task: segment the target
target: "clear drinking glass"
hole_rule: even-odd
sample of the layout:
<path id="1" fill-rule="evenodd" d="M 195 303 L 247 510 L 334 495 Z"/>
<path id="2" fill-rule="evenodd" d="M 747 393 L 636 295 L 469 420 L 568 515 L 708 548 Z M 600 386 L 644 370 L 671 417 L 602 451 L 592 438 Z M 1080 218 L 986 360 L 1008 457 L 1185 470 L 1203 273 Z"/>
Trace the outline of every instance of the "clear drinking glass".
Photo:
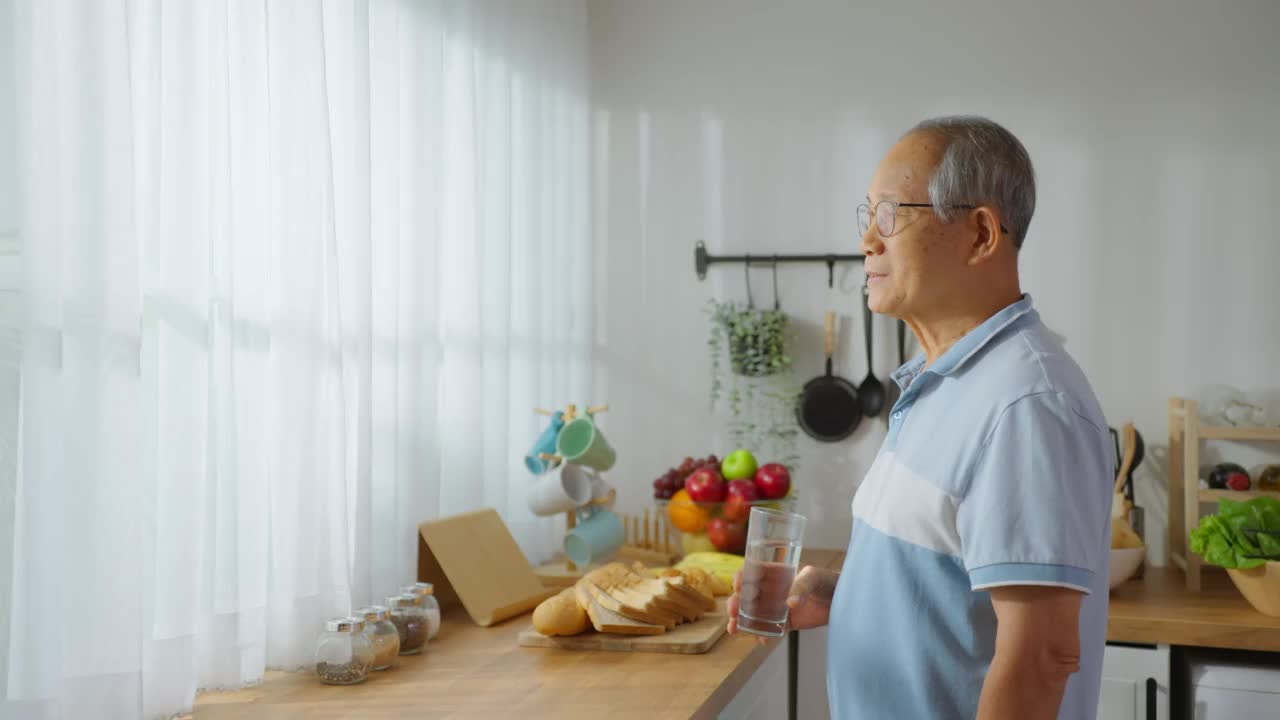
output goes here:
<path id="1" fill-rule="evenodd" d="M 750 514 L 740 594 L 737 625 L 739 629 L 761 636 L 778 637 L 785 634 L 788 616 L 787 598 L 796 573 L 806 520 L 803 516 L 794 513 L 754 506 Z"/>

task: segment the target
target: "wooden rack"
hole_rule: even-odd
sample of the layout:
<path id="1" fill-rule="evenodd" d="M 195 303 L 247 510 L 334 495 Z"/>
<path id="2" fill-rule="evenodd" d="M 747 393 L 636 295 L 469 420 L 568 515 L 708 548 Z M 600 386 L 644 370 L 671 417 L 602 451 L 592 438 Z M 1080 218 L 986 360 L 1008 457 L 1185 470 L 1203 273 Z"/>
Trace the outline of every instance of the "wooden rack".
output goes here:
<path id="1" fill-rule="evenodd" d="M 645 508 L 642 515 L 638 513 L 633 515 L 619 513 L 626 533 L 626 543 L 619 552 L 620 557 L 630 560 L 638 560 L 646 565 L 657 566 L 671 565 L 679 560 L 680 554 L 677 545 L 672 539 L 672 530 L 662 513 Z"/>
<path id="2" fill-rule="evenodd" d="M 1241 491 L 1200 489 L 1200 442 L 1210 440 L 1280 442 L 1280 427 L 1207 426 L 1201 424 L 1197 401 L 1174 397 L 1169 402 L 1168 496 L 1169 500 L 1169 552 L 1171 561 L 1185 572 L 1187 589 L 1200 591 L 1203 564 L 1198 555 L 1188 550 L 1188 533 L 1199 524 L 1203 503 L 1216 503 L 1219 498 L 1245 500 L 1265 496 L 1280 499 L 1280 492 L 1260 490 Z"/>

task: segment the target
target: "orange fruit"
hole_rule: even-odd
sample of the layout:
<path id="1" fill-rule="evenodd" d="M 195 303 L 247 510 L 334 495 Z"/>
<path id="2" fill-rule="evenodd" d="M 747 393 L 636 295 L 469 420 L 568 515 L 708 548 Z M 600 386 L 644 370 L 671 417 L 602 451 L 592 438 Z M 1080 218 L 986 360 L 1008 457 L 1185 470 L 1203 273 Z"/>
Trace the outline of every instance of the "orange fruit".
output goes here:
<path id="1" fill-rule="evenodd" d="M 703 531 L 710 518 L 710 511 L 693 502 L 686 490 L 682 489 L 673 495 L 667 506 L 668 515 L 672 525 L 682 532 L 687 533 L 697 533 Z"/>

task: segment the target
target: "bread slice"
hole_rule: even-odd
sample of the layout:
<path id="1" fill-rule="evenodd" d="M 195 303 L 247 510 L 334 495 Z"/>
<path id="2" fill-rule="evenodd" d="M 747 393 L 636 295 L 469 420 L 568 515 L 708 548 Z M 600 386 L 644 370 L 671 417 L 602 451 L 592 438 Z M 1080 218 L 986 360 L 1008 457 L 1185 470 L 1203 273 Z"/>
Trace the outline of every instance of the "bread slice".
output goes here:
<path id="1" fill-rule="evenodd" d="M 597 598 L 606 608 L 613 609 L 623 615 L 637 620 L 664 625 L 667 629 L 671 629 L 684 620 L 683 616 L 678 613 L 667 610 L 658 606 L 652 595 L 622 586 L 614 586 L 600 589 L 619 604 L 616 609 L 601 599 Z"/>
<path id="2" fill-rule="evenodd" d="M 575 594 L 580 605 L 584 607 L 594 627 L 598 632 L 634 635 L 654 635 L 661 634 L 667 630 L 663 625 L 644 622 L 627 617 L 602 605 L 598 598 L 604 594 L 594 585 L 583 578 L 575 587 Z"/>
<path id="3" fill-rule="evenodd" d="M 713 595 L 705 594 L 696 589 L 685 576 L 676 571 L 674 575 L 663 575 L 662 580 L 678 590 L 682 598 L 686 599 L 689 603 L 702 608 L 705 613 L 715 610 L 716 603 Z"/>
<path id="4" fill-rule="evenodd" d="M 603 588 L 599 585 L 589 584 L 587 589 L 596 602 L 606 610 L 610 610 L 628 618 L 655 625 L 661 625 L 668 630 L 674 628 L 680 619 L 678 615 L 661 610 L 649 609 L 648 604 L 643 597 L 637 598 L 625 588 Z"/>
<path id="5" fill-rule="evenodd" d="M 625 584 L 627 588 L 643 594 L 651 598 L 651 607 L 677 614 L 687 621 L 692 621 L 701 617 L 705 611 L 702 605 L 665 581 L 652 578 L 641 578 L 630 581 Z"/>

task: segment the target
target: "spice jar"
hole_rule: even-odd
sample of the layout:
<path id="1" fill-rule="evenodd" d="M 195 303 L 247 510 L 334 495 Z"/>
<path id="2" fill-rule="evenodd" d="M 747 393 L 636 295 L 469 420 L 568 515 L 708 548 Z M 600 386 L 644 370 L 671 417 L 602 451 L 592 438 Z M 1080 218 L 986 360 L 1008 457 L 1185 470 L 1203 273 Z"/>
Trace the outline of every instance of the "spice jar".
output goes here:
<path id="1" fill-rule="evenodd" d="M 429 621 L 423 605 L 421 596 L 415 594 L 407 593 L 387 598 L 389 618 L 398 631 L 400 643 L 399 655 L 407 655 L 420 653 L 427 642 Z"/>
<path id="2" fill-rule="evenodd" d="M 434 595 L 433 583 L 418 582 L 403 588 L 401 592 L 419 594 L 423 599 L 423 605 L 430 623 L 428 639 L 435 639 L 439 631 L 441 620 L 441 613 L 439 604 Z"/>
<path id="3" fill-rule="evenodd" d="M 376 605 L 362 609 L 359 614 L 365 623 L 364 633 L 369 639 L 373 646 L 375 656 L 371 670 L 378 671 L 386 669 L 393 664 L 400 648 L 400 641 L 399 632 L 394 624 L 389 620 L 387 607 Z"/>
<path id="4" fill-rule="evenodd" d="M 328 621 L 317 643 L 315 656 L 316 662 L 316 673 L 323 683 L 338 685 L 352 685 L 365 680 L 374 662 L 375 655 L 372 643 L 364 633 L 364 622 L 355 616 Z"/>

